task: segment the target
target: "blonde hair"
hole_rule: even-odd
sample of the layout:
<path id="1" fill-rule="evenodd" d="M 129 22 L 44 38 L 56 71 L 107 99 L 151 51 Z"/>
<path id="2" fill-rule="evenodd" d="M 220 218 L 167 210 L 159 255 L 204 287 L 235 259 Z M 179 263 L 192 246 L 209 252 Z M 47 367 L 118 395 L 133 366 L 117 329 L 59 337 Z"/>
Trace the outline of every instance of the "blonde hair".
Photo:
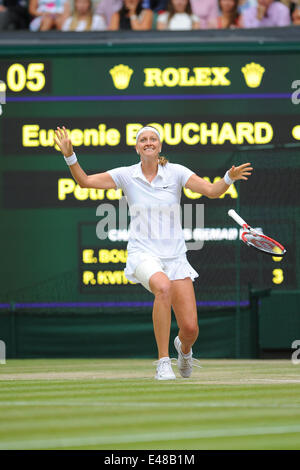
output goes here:
<path id="1" fill-rule="evenodd" d="M 76 11 L 76 0 L 74 2 L 74 9 L 70 26 L 70 31 L 76 31 L 79 21 L 78 13 Z M 92 0 L 90 0 L 90 5 L 89 12 L 87 16 L 85 31 L 90 31 L 92 25 L 93 17 L 93 7 Z"/>
<path id="2" fill-rule="evenodd" d="M 168 161 L 164 156 L 160 156 L 158 157 L 159 161 L 159 165 L 164 166 L 168 163 Z"/>
<path id="3" fill-rule="evenodd" d="M 77 14 L 75 13 L 72 18 L 72 21 L 70 25 L 70 31 L 76 31 L 79 21 Z M 86 22 L 86 26 L 85 30 L 88 31 L 90 30 L 92 25 L 92 21 L 93 19 L 91 14 L 90 13 Z"/>

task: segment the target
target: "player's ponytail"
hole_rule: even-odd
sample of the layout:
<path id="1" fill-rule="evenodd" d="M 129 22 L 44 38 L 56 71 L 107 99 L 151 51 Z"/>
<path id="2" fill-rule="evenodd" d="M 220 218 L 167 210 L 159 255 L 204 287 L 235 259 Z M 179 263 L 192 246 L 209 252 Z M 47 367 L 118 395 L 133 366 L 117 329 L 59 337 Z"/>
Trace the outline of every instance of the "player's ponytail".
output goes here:
<path id="1" fill-rule="evenodd" d="M 168 161 L 165 157 L 161 156 L 159 156 L 159 165 L 163 166 L 167 165 L 165 164 L 169 162 Z"/>

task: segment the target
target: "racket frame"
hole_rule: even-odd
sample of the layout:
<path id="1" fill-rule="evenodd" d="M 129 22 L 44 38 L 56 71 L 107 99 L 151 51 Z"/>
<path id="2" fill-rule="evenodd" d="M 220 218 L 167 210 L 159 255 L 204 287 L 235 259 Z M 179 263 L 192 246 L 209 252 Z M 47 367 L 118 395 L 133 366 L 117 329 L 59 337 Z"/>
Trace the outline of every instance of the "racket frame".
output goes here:
<path id="1" fill-rule="evenodd" d="M 270 255 L 273 257 L 283 257 L 286 253 L 286 249 L 278 242 L 270 237 L 267 236 L 258 232 L 251 227 L 247 224 L 244 224 L 243 227 L 244 230 L 241 236 L 242 241 L 248 246 L 255 249 L 259 251 L 263 251 L 265 254 Z M 261 249 L 253 244 L 249 243 L 246 238 L 246 234 L 249 233 L 249 232 L 272 243 L 279 248 L 282 252 L 283 253 L 272 253 Z"/>
<path id="2" fill-rule="evenodd" d="M 270 255 L 273 257 L 282 257 L 286 254 L 286 250 L 280 243 L 273 239 L 263 234 L 262 234 L 255 230 L 251 227 L 238 215 L 234 209 L 230 209 L 227 214 L 234 219 L 244 230 L 244 231 L 241 236 L 242 241 L 248 246 L 266 254 Z M 263 250 L 248 242 L 246 238 L 246 234 L 249 233 L 249 232 L 271 242 L 281 250 L 282 252 L 281 254 L 273 253 Z"/>

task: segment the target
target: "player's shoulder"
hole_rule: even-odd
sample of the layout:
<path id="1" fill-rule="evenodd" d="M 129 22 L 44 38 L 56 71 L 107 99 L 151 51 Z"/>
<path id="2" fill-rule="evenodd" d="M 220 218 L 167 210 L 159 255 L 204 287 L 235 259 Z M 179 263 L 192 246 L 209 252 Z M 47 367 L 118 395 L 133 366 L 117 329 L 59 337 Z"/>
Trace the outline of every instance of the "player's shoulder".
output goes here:
<path id="1" fill-rule="evenodd" d="M 113 171 L 119 173 L 117 174 L 126 175 L 131 175 L 137 171 L 139 167 L 139 164 L 132 164 L 134 165 L 124 166 L 118 167 L 111 170 L 109 171 Z"/>
<path id="2" fill-rule="evenodd" d="M 163 167 L 164 168 L 171 171 L 175 171 L 178 169 L 178 165 L 180 165 L 176 163 L 172 163 L 168 161 Z"/>
<path id="3" fill-rule="evenodd" d="M 186 169 L 186 167 L 184 165 L 176 163 L 172 163 L 168 162 L 165 166 L 167 170 L 171 171 L 173 173 L 180 173 Z"/>
<path id="4" fill-rule="evenodd" d="M 129 177 L 133 177 L 138 175 L 141 171 L 141 164 L 140 162 L 138 163 L 124 167 L 124 171 Z"/>
<path id="5" fill-rule="evenodd" d="M 164 177 L 168 179 L 170 181 L 172 180 L 177 182 L 180 181 L 185 174 L 187 169 L 182 165 L 177 163 L 172 163 L 168 162 L 163 166 L 162 166 Z"/>

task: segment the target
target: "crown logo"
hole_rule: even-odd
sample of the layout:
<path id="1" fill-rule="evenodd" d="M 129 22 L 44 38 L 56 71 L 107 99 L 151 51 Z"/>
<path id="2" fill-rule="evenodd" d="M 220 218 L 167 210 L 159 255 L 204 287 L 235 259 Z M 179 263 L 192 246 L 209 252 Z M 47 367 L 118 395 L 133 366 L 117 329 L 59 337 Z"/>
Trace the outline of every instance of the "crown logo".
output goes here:
<path id="1" fill-rule="evenodd" d="M 111 69 L 110 69 L 109 73 L 111 74 L 113 80 L 114 86 L 118 89 L 122 90 L 128 88 L 129 84 L 133 70 L 129 67 L 126 65 L 120 64 Z"/>
<path id="2" fill-rule="evenodd" d="M 241 69 L 244 75 L 245 80 L 248 87 L 252 88 L 256 88 L 260 86 L 264 72 L 265 72 L 265 68 L 260 65 L 253 62 L 252 62 Z"/>

